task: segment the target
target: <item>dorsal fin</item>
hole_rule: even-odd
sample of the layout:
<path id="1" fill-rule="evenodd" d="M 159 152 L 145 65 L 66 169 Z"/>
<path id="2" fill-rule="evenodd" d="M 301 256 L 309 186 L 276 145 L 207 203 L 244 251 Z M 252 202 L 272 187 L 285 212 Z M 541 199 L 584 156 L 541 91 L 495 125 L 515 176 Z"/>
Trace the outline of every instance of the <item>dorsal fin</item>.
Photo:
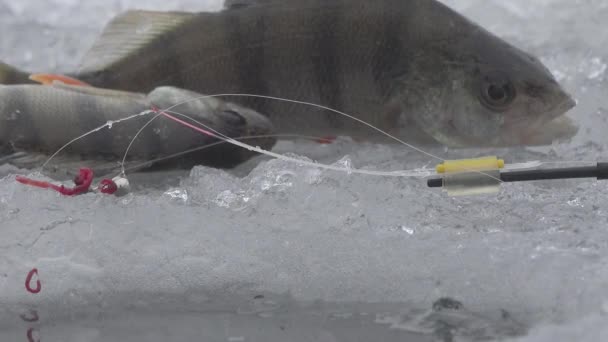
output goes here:
<path id="1" fill-rule="evenodd" d="M 195 13 L 181 12 L 164 12 L 137 10 L 132 10 L 119 15 L 109 22 L 102 33 L 93 46 L 86 55 L 80 67 L 79 74 L 96 72 L 102 70 L 128 56 L 133 52 L 149 43 L 159 36 L 177 27 L 190 19 L 196 15 Z"/>

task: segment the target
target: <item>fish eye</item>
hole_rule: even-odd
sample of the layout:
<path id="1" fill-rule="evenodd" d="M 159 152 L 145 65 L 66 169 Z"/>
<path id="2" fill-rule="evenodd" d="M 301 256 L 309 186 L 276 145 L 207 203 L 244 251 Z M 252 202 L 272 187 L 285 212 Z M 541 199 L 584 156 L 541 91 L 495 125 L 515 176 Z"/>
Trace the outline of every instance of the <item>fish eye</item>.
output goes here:
<path id="1" fill-rule="evenodd" d="M 482 104 L 493 111 L 502 111 L 506 110 L 516 97 L 516 92 L 513 83 L 505 76 L 500 73 L 495 73 L 484 75 L 481 83 L 480 96 Z"/>

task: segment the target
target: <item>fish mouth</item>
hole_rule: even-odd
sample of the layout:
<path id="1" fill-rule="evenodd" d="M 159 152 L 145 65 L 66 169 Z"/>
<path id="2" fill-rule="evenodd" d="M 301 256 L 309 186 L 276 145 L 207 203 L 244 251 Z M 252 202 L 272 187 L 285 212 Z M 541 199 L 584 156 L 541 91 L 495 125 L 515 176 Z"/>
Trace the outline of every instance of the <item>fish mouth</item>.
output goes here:
<path id="1" fill-rule="evenodd" d="M 579 131 L 579 126 L 569 117 L 563 115 L 546 122 L 541 126 L 526 132 L 521 141 L 526 145 L 534 146 L 549 145 L 558 142 L 566 142 L 572 139 Z"/>
<path id="2" fill-rule="evenodd" d="M 565 142 L 571 140 L 578 132 L 579 128 L 572 118 L 566 116 L 566 113 L 573 109 L 577 104 L 576 100 L 569 94 L 559 87 L 555 92 L 555 98 L 563 99 L 539 115 L 536 120 L 527 120 L 520 118 L 510 122 L 505 122 L 504 133 L 501 139 L 506 145 L 521 146 L 527 146 L 549 145 L 555 142 Z"/>
<path id="3" fill-rule="evenodd" d="M 573 119 L 565 115 L 567 111 L 573 108 L 576 104 L 574 100 L 567 100 L 557 106 L 555 112 L 552 112 L 552 115 L 547 116 L 542 120 L 535 124 L 527 127 L 519 127 L 519 129 L 514 127 L 506 130 L 508 131 L 515 132 L 519 131 L 515 139 L 518 145 L 538 146 L 545 145 L 550 145 L 556 142 L 566 142 L 571 140 L 579 132 L 579 126 Z M 553 114 L 554 113 L 560 113 L 557 115 Z"/>
<path id="4" fill-rule="evenodd" d="M 564 142 L 573 138 L 578 132 L 579 126 L 569 117 L 565 114 L 577 105 L 577 101 L 564 91 L 561 89 L 561 96 L 563 96 L 564 100 L 555 105 L 548 113 L 542 121 L 528 134 L 527 141 L 529 144 L 538 145 L 547 145 L 556 142 Z"/>
<path id="5" fill-rule="evenodd" d="M 561 97 L 566 98 L 554 106 L 549 112 L 549 116 L 550 120 L 561 117 L 562 116 L 575 107 L 576 107 L 577 103 L 575 99 L 565 91 L 561 90 Z"/>

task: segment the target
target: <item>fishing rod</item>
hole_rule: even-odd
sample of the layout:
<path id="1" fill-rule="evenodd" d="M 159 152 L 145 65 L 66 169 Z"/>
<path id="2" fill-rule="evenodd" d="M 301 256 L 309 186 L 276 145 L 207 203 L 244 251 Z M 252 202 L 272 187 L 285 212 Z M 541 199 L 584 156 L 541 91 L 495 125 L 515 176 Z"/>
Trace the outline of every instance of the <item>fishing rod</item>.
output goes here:
<path id="1" fill-rule="evenodd" d="M 598 180 L 608 180 L 608 162 L 599 162 L 592 166 L 557 168 L 514 170 L 504 171 L 505 165 L 504 160 L 493 157 L 484 157 L 482 158 L 446 161 L 435 168 L 440 177 L 427 179 L 427 186 L 431 188 L 442 188 L 452 196 L 492 193 L 498 191 L 502 183 L 515 182 L 548 180 L 594 178 Z"/>

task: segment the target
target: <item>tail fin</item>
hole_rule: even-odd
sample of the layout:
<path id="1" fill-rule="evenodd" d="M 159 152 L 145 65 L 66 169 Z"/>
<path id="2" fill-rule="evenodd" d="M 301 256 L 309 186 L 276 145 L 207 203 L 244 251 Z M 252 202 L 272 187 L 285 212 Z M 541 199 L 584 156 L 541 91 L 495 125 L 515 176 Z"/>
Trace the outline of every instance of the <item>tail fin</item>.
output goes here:
<path id="1" fill-rule="evenodd" d="M 17 69 L 7 64 L 0 62 L 0 84 L 27 84 L 34 83 L 29 78 L 29 73 L 24 72 Z"/>

